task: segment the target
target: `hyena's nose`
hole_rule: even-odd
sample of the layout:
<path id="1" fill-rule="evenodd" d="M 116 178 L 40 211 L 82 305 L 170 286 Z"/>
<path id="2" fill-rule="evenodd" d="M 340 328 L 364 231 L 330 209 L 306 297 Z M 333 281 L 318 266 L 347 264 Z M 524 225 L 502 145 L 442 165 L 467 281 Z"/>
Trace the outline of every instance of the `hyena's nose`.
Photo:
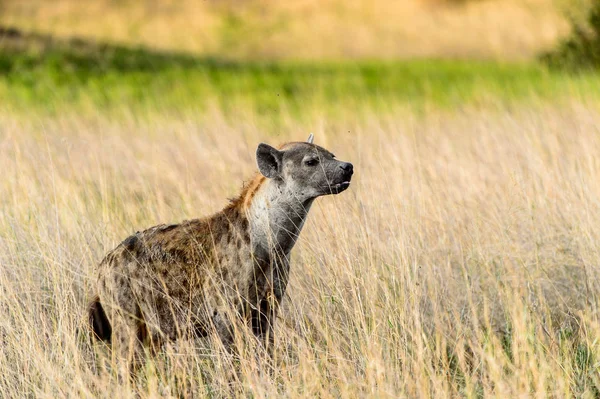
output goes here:
<path id="1" fill-rule="evenodd" d="M 342 163 L 340 166 L 344 171 L 347 174 L 351 176 L 353 173 L 353 165 L 350 163 L 349 163 L 345 162 L 347 163 Z"/>

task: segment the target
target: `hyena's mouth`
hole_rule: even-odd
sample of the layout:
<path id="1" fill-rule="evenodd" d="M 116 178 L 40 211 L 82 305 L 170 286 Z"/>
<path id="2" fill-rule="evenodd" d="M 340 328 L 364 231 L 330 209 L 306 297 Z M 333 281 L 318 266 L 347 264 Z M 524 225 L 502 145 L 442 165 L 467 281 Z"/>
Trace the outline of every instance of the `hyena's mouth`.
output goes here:
<path id="1" fill-rule="evenodd" d="M 338 194 L 342 192 L 347 189 L 350 185 L 350 181 L 348 180 L 334 185 L 333 185 L 329 188 L 332 194 Z"/>

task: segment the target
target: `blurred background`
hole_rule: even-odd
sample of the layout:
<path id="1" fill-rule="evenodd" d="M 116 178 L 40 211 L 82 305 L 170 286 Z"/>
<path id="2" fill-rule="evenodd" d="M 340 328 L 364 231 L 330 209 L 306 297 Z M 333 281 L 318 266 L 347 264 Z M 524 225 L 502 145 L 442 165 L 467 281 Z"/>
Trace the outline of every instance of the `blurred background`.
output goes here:
<path id="1" fill-rule="evenodd" d="M 352 98 L 363 103 L 423 107 L 426 103 L 456 105 L 482 103 L 492 94 L 494 101 L 528 95 L 555 96 L 564 91 L 564 78 L 548 77 L 548 66 L 583 65 L 595 65 L 597 54 L 597 2 L 586 0 L 408 0 L 391 2 L 384 0 L 303 0 L 284 2 L 265 0 L 214 0 L 80 1 L 4 0 L 0 6 L 0 94 L 4 100 L 0 107 L 11 110 L 52 112 L 59 108 L 100 109 L 179 109 L 235 108 L 274 114 L 303 111 L 308 107 L 326 112 L 335 107 L 334 100 Z"/>
<path id="2" fill-rule="evenodd" d="M 98 0 L 84 2 L 73 0 L 46 1 L 38 0 L 4 0 L 2 11 L 2 24 L 27 31 L 48 34 L 58 38 L 78 37 L 83 39 L 143 47 L 153 50 L 176 51 L 234 59 L 258 60 L 289 59 L 388 59 L 420 57 L 519 60 L 534 58 L 540 51 L 548 50 L 569 31 L 565 15 L 568 3 L 555 0 L 411 0 L 396 1 L 376 0 L 302 0 L 283 2 L 264 0 L 162 0 L 128 1 Z"/>

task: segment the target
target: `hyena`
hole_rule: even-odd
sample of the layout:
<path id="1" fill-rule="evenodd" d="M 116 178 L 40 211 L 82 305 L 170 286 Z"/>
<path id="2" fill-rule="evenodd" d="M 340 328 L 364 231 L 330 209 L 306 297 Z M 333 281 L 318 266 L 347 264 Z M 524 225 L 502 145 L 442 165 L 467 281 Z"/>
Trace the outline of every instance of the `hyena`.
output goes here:
<path id="1" fill-rule="evenodd" d="M 167 340 L 175 340 L 183 336 L 203 336 L 215 331 L 225 346 L 229 348 L 233 341 L 233 322 L 236 317 L 242 320 L 266 347 L 273 342 L 273 325 L 278 307 L 286 290 L 290 265 L 290 253 L 299 235 L 313 201 L 319 196 L 340 193 L 348 188 L 353 174 L 353 164 L 336 160 L 331 152 L 313 143 L 312 133 L 308 141 L 288 143 L 277 149 L 261 142 L 257 149 L 256 158 L 260 173 L 242 191 L 240 195 L 221 211 L 209 217 L 185 221 L 179 224 L 159 225 L 130 236 L 108 253 L 100 263 L 96 295 L 89 308 L 90 323 L 95 337 L 110 342 L 116 355 L 134 364 L 140 360 L 145 346 L 155 350 Z"/>

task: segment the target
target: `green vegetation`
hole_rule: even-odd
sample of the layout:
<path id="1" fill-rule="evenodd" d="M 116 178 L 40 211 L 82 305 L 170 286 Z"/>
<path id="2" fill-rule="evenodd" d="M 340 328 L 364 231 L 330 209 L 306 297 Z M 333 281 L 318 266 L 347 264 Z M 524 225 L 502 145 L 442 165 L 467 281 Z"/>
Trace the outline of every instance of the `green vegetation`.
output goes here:
<path id="1" fill-rule="evenodd" d="M 595 75 L 567 76 L 534 64 L 502 64 L 491 62 L 425 60 L 405 61 L 320 62 L 316 63 L 292 62 L 236 62 L 213 58 L 201 58 L 186 54 L 150 51 L 146 49 L 94 43 L 79 40 L 61 41 L 39 35 L 24 35 L 6 30 L 0 45 L 0 95 L 2 106 L 12 111 L 61 113 L 68 109 L 80 112 L 87 110 L 118 111 L 137 109 L 160 110 L 198 110 L 214 105 L 228 113 L 248 109 L 257 115 L 273 116 L 285 110 L 287 114 L 297 115 L 309 110 L 324 112 L 344 111 L 351 107 L 384 110 L 403 105 L 419 112 L 431 106 L 446 108 L 508 103 L 521 99 L 551 99 L 555 101 L 566 95 L 593 96 L 600 91 L 600 79 Z"/>
<path id="2" fill-rule="evenodd" d="M 600 0 L 592 0 L 591 6 L 582 20 L 571 17 L 572 35 L 560 43 L 556 50 L 543 54 L 541 58 L 548 64 L 553 67 L 565 67 L 571 69 L 588 69 L 600 67 Z"/>

